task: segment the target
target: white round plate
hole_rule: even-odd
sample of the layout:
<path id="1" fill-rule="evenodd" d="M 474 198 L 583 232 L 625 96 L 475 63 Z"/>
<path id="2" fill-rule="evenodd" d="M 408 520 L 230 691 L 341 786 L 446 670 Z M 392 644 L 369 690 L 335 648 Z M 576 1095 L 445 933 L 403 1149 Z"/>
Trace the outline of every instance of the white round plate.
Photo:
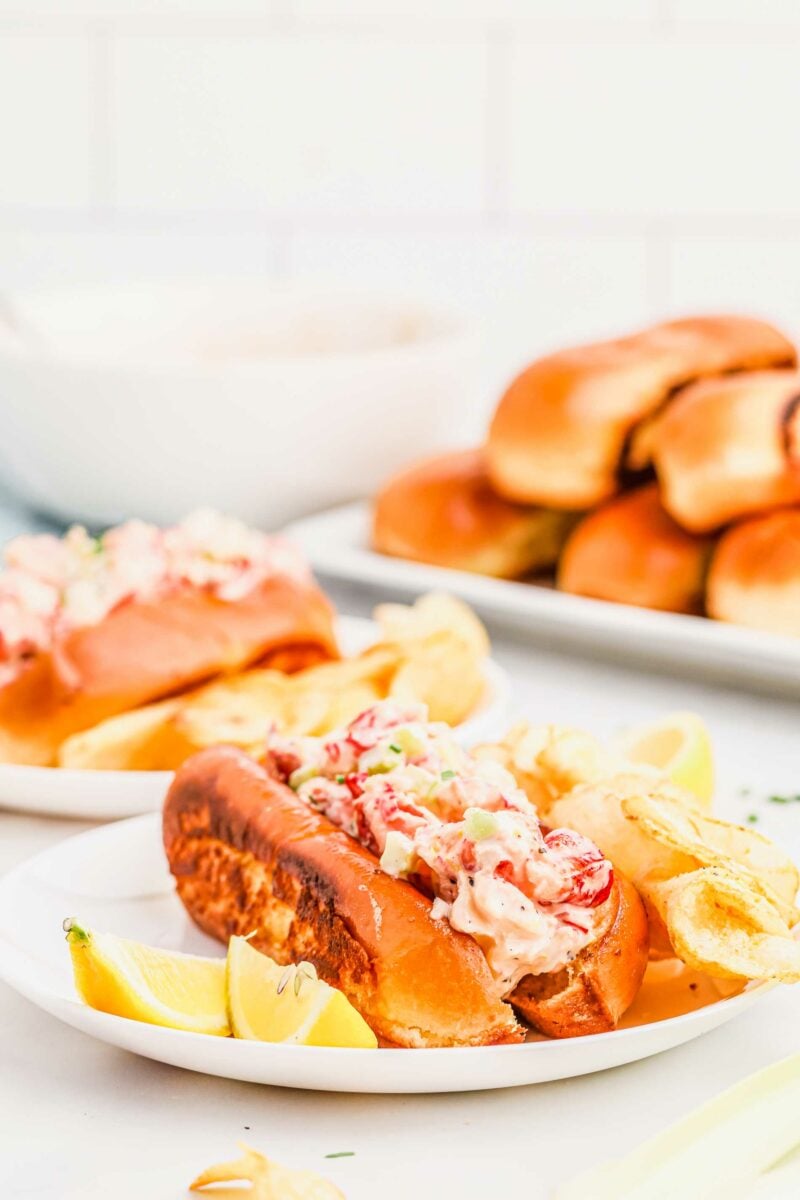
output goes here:
<path id="1" fill-rule="evenodd" d="M 231 1079 L 307 1089 L 385 1093 L 426 1093 L 501 1088 L 576 1076 L 631 1062 L 677 1046 L 726 1022 L 752 1004 L 771 985 L 755 984 L 742 993 L 681 1016 L 610 1033 L 563 1041 L 533 1040 L 523 1045 L 476 1048 L 417 1050 L 382 1049 L 373 1051 L 274 1045 L 176 1031 L 95 1012 L 76 999 L 61 922 L 67 915 L 79 918 L 83 923 L 155 945 L 196 953 L 221 955 L 221 947 L 195 929 L 174 892 L 162 850 L 159 816 L 151 814 L 77 835 L 28 860 L 0 881 L 0 977 L 44 1010 L 96 1038 L 157 1061 Z"/>
<path id="2" fill-rule="evenodd" d="M 0 807 L 21 811 L 86 819 L 113 820 L 158 810 L 172 778 L 172 771 L 96 771 L 0 764 Z M 455 731 L 464 746 L 491 739 L 504 731 L 510 692 L 507 673 L 490 658 L 485 665 L 486 686 L 484 696 L 476 712 Z M 341 647 L 346 655 L 354 655 L 376 641 L 378 626 L 369 619 L 344 616 L 338 619 L 338 633 Z"/>

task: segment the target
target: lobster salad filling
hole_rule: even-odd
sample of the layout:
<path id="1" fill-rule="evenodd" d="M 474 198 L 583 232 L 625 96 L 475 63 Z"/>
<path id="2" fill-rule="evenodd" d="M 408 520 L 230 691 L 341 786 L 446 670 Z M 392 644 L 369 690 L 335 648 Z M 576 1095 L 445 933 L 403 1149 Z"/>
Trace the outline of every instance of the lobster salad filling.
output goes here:
<path id="1" fill-rule="evenodd" d="M 500 995 L 507 996 L 524 976 L 555 971 L 568 963 L 595 938 L 598 907 L 610 896 L 614 868 L 591 841 L 569 829 L 543 830 L 533 807 L 508 771 L 496 763 L 476 761 L 455 743 L 448 725 L 428 722 L 425 706 L 381 702 L 364 711 L 343 730 L 321 737 L 293 737 L 270 731 L 265 755 L 269 769 L 312 806 L 378 856 L 384 872 L 409 881 L 435 898 L 431 914 L 474 938 L 482 947 Z"/>
<path id="2" fill-rule="evenodd" d="M 239 601 L 269 577 L 284 576 L 305 584 L 311 576 L 300 554 L 281 537 L 266 535 L 211 510 L 199 510 L 174 527 L 162 529 L 135 519 L 94 538 L 81 526 L 73 526 L 62 538 L 47 534 L 20 537 L 10 542 L 4 552 L 4 569 L 0 575 L 0 673 L 8 675 L 31 654 L 51 648 L 58 638 L 75 628 L 97 624 L 114 609 L 131 600 L 152 600 L 184 587 L 207 591 L 222 600 Z"/>

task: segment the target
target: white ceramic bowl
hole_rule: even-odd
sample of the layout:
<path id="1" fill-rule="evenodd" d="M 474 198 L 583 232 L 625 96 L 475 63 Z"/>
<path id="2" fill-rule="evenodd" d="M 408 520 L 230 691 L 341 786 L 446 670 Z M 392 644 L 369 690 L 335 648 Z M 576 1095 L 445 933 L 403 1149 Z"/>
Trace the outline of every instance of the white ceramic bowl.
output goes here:
<path id="1" fill-rule="evenodd" d="M 158 522 L 172 521 L 198 505 L 210 505 L 273 529 L 292 517 L 368 491 L 423 448 L 430 453 L 452 441 L 452 427 L 475 400 L 476 358 L 472 337 L 457 316 L 412 302 L 365 294 L 280 287 L 264 282 L 154 284 L 22 293 L 0 302 L 0 477 L 37 511 L 102 526 L 133 514 Z"/>

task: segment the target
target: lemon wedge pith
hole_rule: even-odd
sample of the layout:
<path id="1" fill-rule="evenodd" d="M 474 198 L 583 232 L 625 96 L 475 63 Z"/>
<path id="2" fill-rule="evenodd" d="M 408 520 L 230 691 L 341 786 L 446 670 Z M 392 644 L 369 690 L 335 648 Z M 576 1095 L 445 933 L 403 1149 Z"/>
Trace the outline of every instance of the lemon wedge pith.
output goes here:
<path id="1" fill-rule="evenodd" d="M 377 1039 L 364 1019 L 341 992 L 318 979 L 313 967 L 305 962 L 289 968 L 280 966 L 253 948 L 245 938 L 232 937 L 229 944 L 227 964 L 227 990 L 229 1019 L 234 1036 L 245 1039 L 313 1046 L 329 1046 L 359 1048 L 377 1048 Z"/>
<path id="2" fill-rule="evenodd" d="M 226 1010 L 224 961 L 162 950 L 108 934 L 86 930 L 71 918 L 64 922 L 77 992 L 88 1005 L 101 1011 L 148 1023 L 189 1031 L 224 1036 L 230 1033 Z"/>
<path id="3" fill-rule="evenodd" d="M 676 784 L 693 793 L 704 809 L 710 810 L 714 788 L 713 748 L 708 730 L 700 717 L 691 712 L 677 712 L 666 716 L 657 721 L 638 725 L 626 731 L 615 740 L 615 748 L 633 764 L 646 764 L 662 771 Z"/>

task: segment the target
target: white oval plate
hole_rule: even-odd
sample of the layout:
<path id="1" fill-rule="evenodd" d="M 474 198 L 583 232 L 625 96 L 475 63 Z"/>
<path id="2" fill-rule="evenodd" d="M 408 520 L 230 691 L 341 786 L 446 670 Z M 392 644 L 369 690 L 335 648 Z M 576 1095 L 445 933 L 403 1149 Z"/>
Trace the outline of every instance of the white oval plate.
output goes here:
<path id="1" fill-rule="evenodd" d="M 159 809 L 172 778 L 172 771 L 96 771 L 0 764 L 0 806 L 20 811 L 87 819 L 110 820 L 137 815 Z M 491 658 L 485 665 L 486 685 L 484 696 L 476 712 L 456 730 L 459 741 L 468 746 L 503 734 L 508 710 L 510 691 L 507 673 Z M 376 640 L 378 627 L 372 620 L 343 616 L 338 619 L 338 632 L 341 646 L 346 655 L 356 654 Z"/>
<path id="2" fill-rule="evenodd" d="M 455 1049 L 365 1051 L 277 1045 L 212 1037 L 157 1027 L 96 1012 L 76 999 L 61 922 L 65 916 L 77 916 L 83 923 L 156 945 L 196 953 L 220 955 L 221 947 L 195 929 L 174 892 L 162 850 L 159 815 L 151 814 L 74 836 L 21 864 L 0 882 L 0 978 L 50 1014 L 96 1038 L 157 1061 L 231 1079 L 308 1089 L 384 1093 L 424 1093 L 500 1088 L 578 1076 L 641 1059 L 686 1042 L 730 1020 L 757 1000 L 772 985 L 756 983 L 740 994 L 678 1017 L 609 1033 L 562 1041 L 534 1040 L 522 1045 Z"/>

